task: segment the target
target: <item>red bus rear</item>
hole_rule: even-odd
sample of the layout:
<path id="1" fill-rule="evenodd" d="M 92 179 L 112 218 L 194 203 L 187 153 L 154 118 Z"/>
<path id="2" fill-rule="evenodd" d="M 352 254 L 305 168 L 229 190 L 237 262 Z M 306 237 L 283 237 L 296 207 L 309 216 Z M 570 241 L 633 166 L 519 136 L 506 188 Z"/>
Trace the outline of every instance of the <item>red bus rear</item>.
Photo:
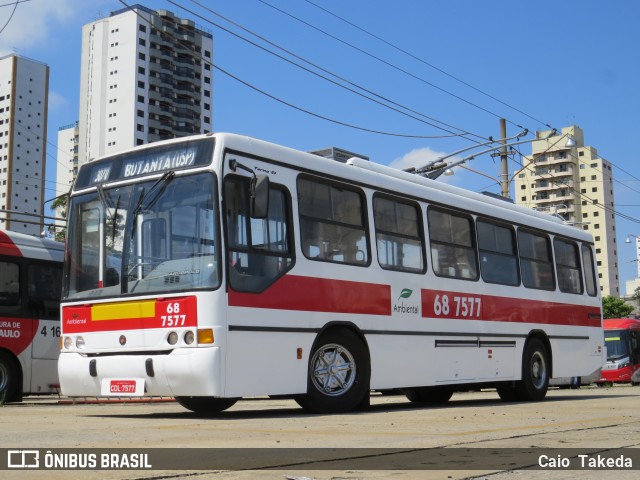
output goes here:
<path id="1" fill-rule="evenodd" d="M 59 355 L 60 324 L 59 313 L 64 245 L 60 243 L 10 231 L 0 230 L 0 403 L 20 400 L 24 394 L 48 394 L 58 388 L 57 360 Z"/>

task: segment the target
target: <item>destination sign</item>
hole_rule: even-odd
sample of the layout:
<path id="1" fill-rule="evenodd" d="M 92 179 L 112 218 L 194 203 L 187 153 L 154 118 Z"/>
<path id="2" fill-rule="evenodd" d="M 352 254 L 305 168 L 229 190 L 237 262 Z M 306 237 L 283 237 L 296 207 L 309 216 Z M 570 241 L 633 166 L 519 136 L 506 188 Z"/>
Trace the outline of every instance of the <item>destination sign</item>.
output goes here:
<path id="1" fill-rule="evenodd" d="M 215 139 L 207 138 L 138 150 L 87 163 L 81 167 L 74 188 L 76 190 L 94 185 L 117 180 L 138 177 L 146 175 L 207 165 L 211 163 Z"/>

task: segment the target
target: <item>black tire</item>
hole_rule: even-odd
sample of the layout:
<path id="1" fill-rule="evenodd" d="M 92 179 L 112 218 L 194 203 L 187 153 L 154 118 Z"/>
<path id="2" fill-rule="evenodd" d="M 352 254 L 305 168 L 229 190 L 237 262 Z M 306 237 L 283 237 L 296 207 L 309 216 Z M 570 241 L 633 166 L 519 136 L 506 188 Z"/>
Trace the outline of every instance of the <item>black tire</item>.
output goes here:
<path id="1" fill-rule="evenodd" d="M 497 392 L 501 400 L 505 402 L 514 402 L 518 400 L 516 389 L 513 385 L 509 383 L 510 384 L 500 385 L 496 387 Z"/>
<path id="2" fill-rule="evenodd" d="M 537 338 L 532 338 L 526 343 L 523 355 L 522 372 L 522 380 L 516 383 L 516 392 L 518 400 L 527 401 L 538 401 L 543 399 L 546 395 L 548 388 L 550 376 L 550 364 L 548 352 L 541 340 Z"/>
<path id="3" fill-rule="evenodd" d="M 408 400 L 415 403 L 422 403 L 439 404 L 448 402 L 453 394 L 453 389 L 444 387 L 419 387 L 405 390 L 405 394 Z"/>
<path id="4" fill-rule="evenodd" d="M 209 397 L 188 396 L 184 397 L 175 397 L 176 401 L 183 407 L 196 413 L 210 414 L 219 413 L 233 406 L 237 402 L 238 398 L 221 398 Z"/>
<path id="5" fill-rule="evenodd" d="M 17 363 L 11 355 L 4 351 L 0 351 L 0 403 L 15 401 L 17 396 L 19 375 Z"/>
<path id="6" fill-rule="evenodd" d="M 362 341 L 356 334 L 349 330 L 341 328 L 329 331 L 321 335 L 316 342 L 309 360 L 307 383 L 307 393 L 295 397 L 296 402 L 306 410 L 317 413 L 341 413 L 350 411 L 358 407 L 368 405 L 370 378 L 370 363 L 367 349 Z"/>

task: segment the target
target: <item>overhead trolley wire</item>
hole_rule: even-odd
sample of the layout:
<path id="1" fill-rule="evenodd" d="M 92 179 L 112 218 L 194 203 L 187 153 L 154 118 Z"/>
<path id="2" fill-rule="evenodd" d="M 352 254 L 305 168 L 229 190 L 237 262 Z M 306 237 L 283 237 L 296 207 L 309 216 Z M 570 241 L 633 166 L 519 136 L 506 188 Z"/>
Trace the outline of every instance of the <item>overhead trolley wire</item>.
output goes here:
<path id="1" fill-rule="evenodd" d="M 294 104 L 267 92 L 233 74 L 219 65 L 207 59 L 197 52 L 193 53 L 202 61 L 210 65 L 218 71 L 249 88 L 271 99 L 298 111 L 323 120 L 350 128 L 376 134 L 395 137 L 428 139 L 437 138 L 442 138 L 442 136 L 414 135 L 372 129 L 341 121 L 309 110 Z M 164 33 L 178 43 L 182 45 L 188 46 L 188 43 L 182 41 L 169 33 Z M 133 7 L 122 0 L 117 0 L 127 8 L 133 11 Z M 151 26 L 151 23 L 145 18 L 136 12 L 141 19 Z M 460 136 L 459 133 L 454 136 Z M 442 129 L 443 127 L 435 127 Z"/>
<path id="2" fill-rule="evenodd" d="M 418 121 L 451 134 L 444 136 L 432 136 L 426 138 L 440 138 L 474 136 L 484 140 L 484 137 L 446 123 L 398 103 L 374 92 L 328 70 L 292 52 L 211 9 L 194 0 L 189 0 L 199 7 L 224 20 L 295 58 L 352 86 L 380 99 L 372 98 L 321 74 L 295 62 L 228 29 L 173 0 L 167 0 L 167 2 L 189 13 L 239 39 L 309 73 L 348 91 L 384 107 Z M 451 130 L 422 119 L 400 110 L 391 105 L 396 106 L 407 111 L 428 119 L 452 129 L 458 130 L 462 133 L 456 133 Z M 388 106 L 385 102 L 392 104 Z"/>
<path id="3" fill-rule="evenodd" d="M 259 2 L 293 19 L 298 22 L 311 28 L 334 40 L 355 50 L 406 75 L 411 77 L 465 103 L 493 116 L 497 118 L 503 118 L 504 116 L 500 115 L 443 88 L 386 60 L 338 37 L 300 18 L 282 9 L 271 4 L 265 0 L 256 0 Z M 525 128 L 510 121 L 508 122 L 521 128 Z"/>
<path id="4" fill-rule="evenodd" d="M 519 109 L 480 89 L 458 77 L 451 74 L 439 67 L 431 63 L 403 48 L 389 41 L 342 17 L 310 0 L 303 0 L 306 2 L 347 24 L 368 35 L 400 52 L 458 82 L 495 101 L 525 116 L 534 121 L 551 129 L 552 127 L 548 124 Z M 524 127 L 516 124 L 520 128 Z"/>

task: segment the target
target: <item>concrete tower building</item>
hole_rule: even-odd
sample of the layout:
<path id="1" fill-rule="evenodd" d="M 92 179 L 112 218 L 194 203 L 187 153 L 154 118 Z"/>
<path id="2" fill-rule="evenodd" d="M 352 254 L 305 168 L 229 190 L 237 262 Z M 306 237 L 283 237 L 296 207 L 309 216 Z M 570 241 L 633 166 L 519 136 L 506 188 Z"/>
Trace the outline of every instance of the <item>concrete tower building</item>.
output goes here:
<path id="1" fill-rule="evenodd" d="M 41 215 L 43 211 L 46 159 L 45 155 L 48 94 L 49 68 L 46 64 L 16 55 L 8 55 L 0 59 L 0 229 L 10 230 L 30 234 L 39 234 L 44 226 Z"/>
<path id="2" fill-rule="evenodd" d="M 602 295 L 620 296 L 620 285 L 618 273 L 618 261 L 615 226 L 613 179 L 611 163 L 599 157 L 596 148 L 584 145 L 584 132 L 579 126 L 570 126 L 562 129 L 562 133 L 554 135 L 549 131 L 537 132 L 537 140 L 532 143 L 532 155 L 524 158 L 524 167 L 516 176 L 515 199 L 518 204 L 560 216 L 567 222 L 592 233 L 594 237 L 596 259 Z"/>
<path id="3" fill-rule="evenodd" d="M 212 34 L 196 27 L 193 21 L 179 18 L 166 10 L 154 11 L 140 5 L 116 11 L 108 17 L 83 26 L 78 156 L 80 165 L 97 157 L 155 141 L 211 131 L 212 125 Z"/>

